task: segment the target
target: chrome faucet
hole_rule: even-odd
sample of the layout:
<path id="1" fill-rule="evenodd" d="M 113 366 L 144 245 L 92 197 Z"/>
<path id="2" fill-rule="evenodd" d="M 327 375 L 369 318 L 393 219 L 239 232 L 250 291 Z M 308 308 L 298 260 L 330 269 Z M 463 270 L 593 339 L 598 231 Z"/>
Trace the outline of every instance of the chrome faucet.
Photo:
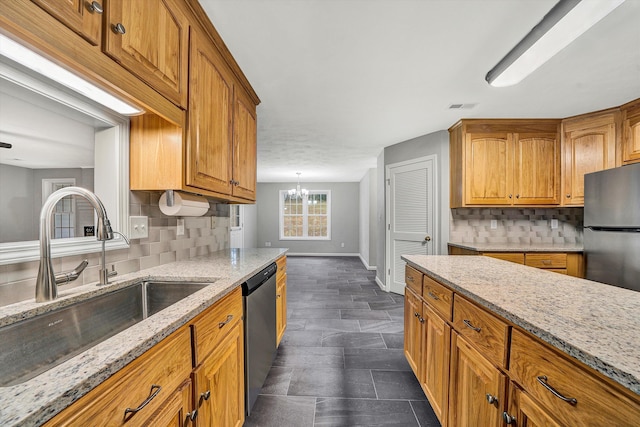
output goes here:
<path id="1" fill-rule="evenodd" d="M 51 230 L 52 216 L 55 206 L 62 198 L 72 195 L 82 196 L 91 204 L 97 213 L 98 219 L 96 234 L 97 240 L 103 242 L 102 268 L 100 272 L 101 284 L 106 284 L 107 274 L 102 273 L 106 271 L 104 251 L 105 251 L 104 241 L 113 239 L 114 235 L 103 204 L 95 194 L 83 188 L 70 186 L 60 189 L 52 193 L 47 199 L 43 205 L 40 216 L 40 261 L 38 275 L 36 281 L 36 302 L 50 301 L 57 298 L 57 287 L 59 283 L 75 280 L 87 264 L 86 259 L 70 273 L 64 273 L 54 274 L 51 258 Z M 101 283 L 104 275 L 105 283 Z"/>

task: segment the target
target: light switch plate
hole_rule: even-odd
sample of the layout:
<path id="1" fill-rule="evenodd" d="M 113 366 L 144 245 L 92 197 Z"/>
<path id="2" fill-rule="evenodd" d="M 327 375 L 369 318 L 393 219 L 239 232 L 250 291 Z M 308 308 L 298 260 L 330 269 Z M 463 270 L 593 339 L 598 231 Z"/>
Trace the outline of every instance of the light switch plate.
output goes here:
<path id="1" fill-rule="evenodd" d="M 551 229 L 557 229 L 558 227 L 558 219 L 551 219 Z"/>
<path id="2" fill-rule="evenodd" d="M 185 225 L 184 227 L 185 220 L 182 218 L 178 218 L 177 221 L 177 230 L 176 234 L 179 236 L 184 235 L 185 231 Z"/>
<path id="3" fill-rule="evenodd" d="M 490 223 L 490 228 L 493 229 L 497 229 L 497 220 L 493 219 L 492 219 Z"/>
<path id="4" fill-rule="evenodd" d="M 148 216 L 130 216 L 130 239 L 140 239 L 148 237 Z"/>

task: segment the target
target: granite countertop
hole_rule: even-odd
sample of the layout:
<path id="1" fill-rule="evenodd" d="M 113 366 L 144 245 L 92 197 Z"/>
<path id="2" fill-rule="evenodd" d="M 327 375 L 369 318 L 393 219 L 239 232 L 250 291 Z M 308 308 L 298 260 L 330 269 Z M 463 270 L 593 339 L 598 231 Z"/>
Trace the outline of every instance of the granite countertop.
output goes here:
<path id="1" fill-rule="evenodd" d="M 118 277 L 109 285 L 99 287 L 93 284 L 60 291 L 58 299 L 47 303 L 23 302 L 0 308 L 0 327 L 77 302 L 98 294 L 105 293 L 127 286 L 142 279 L 207 282 L 212 284 L 154 315 L 32 379 L 18 385 L 0 388 L 0 426 L 38 426 L 87 393 L 113 374 L 237 287 L 247 279 L 286 253 L 286 249 L 227 249 L 213 254 L 167 264 Z"/>
<path id="2" fill-rule="evenodd" d="M 563 275 L 488 257 L 405 255 L 403 259 L 429 276 L 449 286 L 455 291 L 526 330 L 568 355 L 579 360 L 635 393 L 640 393 L 640 293 L 583 279 Z"/>
<path id="3" fill-rule="evenodd" d="M 488 243 L 448 242 L 449 245 L 464 249 L 474 250 L 480 252 L 583 252 L 583 247 L 582 243 L 515 243 L 511 242 L 497 243 Z"/>

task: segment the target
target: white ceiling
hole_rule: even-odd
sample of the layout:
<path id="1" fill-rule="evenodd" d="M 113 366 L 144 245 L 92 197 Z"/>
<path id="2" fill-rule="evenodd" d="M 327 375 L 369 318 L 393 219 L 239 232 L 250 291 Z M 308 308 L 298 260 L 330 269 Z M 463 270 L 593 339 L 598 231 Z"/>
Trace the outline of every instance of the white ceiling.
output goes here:
<path id="1" fill-rule="evenodd" d="M 553 0 L 199 0 L 262 101 L 258 109 L 258 182 L 295 182 L 297 170 L 302 172 L 301 181 L 350 182 L 359 181 L 369 168 L 376 167 L 376 158 L 384 147 L 449 127 L 461 117 L 566 117 L 619 105 L 640 96 L 640 0 L 629 0 L 518 85 L 505 88 L 493 88 L 484 81 L 485 74 L 556 4 Z M 449 110 L 449 105 L 454 103 L 477 104 L 473 109 Z"/>

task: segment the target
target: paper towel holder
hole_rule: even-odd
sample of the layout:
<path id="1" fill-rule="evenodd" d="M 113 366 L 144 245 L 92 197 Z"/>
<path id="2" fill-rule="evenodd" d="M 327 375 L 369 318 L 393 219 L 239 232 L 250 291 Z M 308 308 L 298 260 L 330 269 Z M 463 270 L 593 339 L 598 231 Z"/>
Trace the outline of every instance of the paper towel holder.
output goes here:
<path id="1" fill-rule="evenodd" d="M 167 206 L 172 207 L 174 204 L 174 190 L 166 190 L 165 192 L 166 196 L 166 200 Z"/>

